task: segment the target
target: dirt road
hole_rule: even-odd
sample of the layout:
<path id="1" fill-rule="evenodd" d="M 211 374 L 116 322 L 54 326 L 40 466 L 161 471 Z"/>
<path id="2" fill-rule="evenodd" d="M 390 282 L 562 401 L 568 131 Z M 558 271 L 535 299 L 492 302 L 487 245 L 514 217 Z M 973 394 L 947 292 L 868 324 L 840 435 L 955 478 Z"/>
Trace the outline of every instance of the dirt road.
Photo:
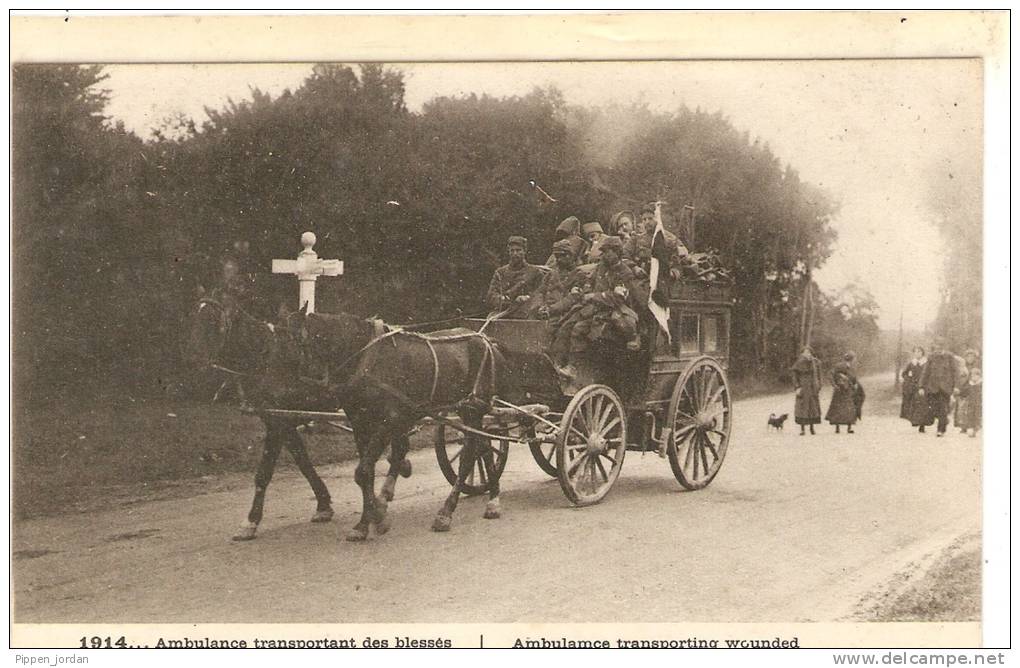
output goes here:
<path id="1" fill-rule="evenodd" d="M 337 516 L 332 524 L 309 524 L 315 504 L 309 487 L 296 472 L 279 473 L 269 490 L 266 516 L 256 541 L 236 544 L 229 539 L 247 511 L 252 489 L 249 479 L 228 479 L 227 489 L 180 500 L 141 502 L 103 513 L 66 515 L 22 522 L 14 526 L 14 622 L 424 622 L 607 621 L 772 622 L 840 620 L 855 615 L 862 598 L 887 586 L 906 565 L 921 563 L 961 537 L 980 530 L 980 437 L 919 435 L 893 416 L 867 416 L 854 435 L 835 435 L 827 425 L 815 436 L 800 437 L 791 420 L 784 433 L 766 432 L 768 413 L 792 410 L 791 396 L 738 401 L 729 455 L 717 479 L 703 492 L 682 492 L 664 459 L 629 452 L 618 484 L 599 506 L 572 509 L 555 482 L 540 471 L 524 448 L 513 451 L 503 481 L 503 519 L 483 520 L 483 499 L 462 500 L 450 534 L 431 533 L 429 526 L 448 489 L 429 450 L 413 453 L 414 477 L 398 482 L 391 533 L 362 544 L 345 543 L 341 537 L 356 521 L 361 504 L 351 464 L 326 467 L 323 476 L 333 495 Z"/>

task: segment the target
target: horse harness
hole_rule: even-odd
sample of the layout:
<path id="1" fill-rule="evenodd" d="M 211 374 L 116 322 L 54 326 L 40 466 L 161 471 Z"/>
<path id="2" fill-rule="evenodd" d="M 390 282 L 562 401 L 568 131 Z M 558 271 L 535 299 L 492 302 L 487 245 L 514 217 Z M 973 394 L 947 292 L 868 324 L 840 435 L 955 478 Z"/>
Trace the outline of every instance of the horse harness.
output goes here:
<path id="1" fill-rule="evenodd" d="M 476 374 L 469 400 L 478 400 L 488 371 L 488 378 L 495 379 L 495 362 L 494 345 L 488 337 L 478 332 L 470 332 L 438 335 L 408 331 L 399 327 L 391 327 L 378 318 L 370 320 L 373 328 L 373 337 L 336 367 L 334 371 L 343 370 L 379 344 L 387 340 L 396 348 L 396 338 L 400 336 L 423 341 L 428 349 L 432 362 L 432 382 L 427 406 L 434 406 L 441 373 L 439 358 L 435 345 L 437 343 L 456 341 L 478 338 L 484 343 L 484 354 Z M 425 410 L 422 406 L 413 401 L 402 391 L 377 379 L 370 379 L 363 374 L 363 378 L 370 380 L 376 388 L 384 391 L 400 401 L 419 410 Z M 300 380 L 324 387 L 335 389 L 339 387 L 330 383 L 328 367 L 322 380 L 302 376 Z"/>

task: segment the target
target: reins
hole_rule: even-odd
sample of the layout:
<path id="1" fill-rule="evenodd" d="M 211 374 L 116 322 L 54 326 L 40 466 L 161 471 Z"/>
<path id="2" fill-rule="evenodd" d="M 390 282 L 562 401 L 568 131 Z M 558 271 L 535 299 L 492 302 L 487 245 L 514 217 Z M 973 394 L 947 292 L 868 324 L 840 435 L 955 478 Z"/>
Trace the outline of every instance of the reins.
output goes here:
<path id="1" fill-rule="evenodd" d="M 209 365 L 210 369 L 238 377 L 249 377 L 253 375 L 252 373 L 238 371 L 220 364 L 217 358 L 222 351 L 223 344 L 217 351 Z M 235 304 L 230 307 L 251 322 L 265 326 L 271 333 L 275 333 L 275 327 L 273 324 L 263 320 L 251 314 L 242 307 Z M 199 301 L 199 310 L 205 305 L 212 305 L 218 308 L 223 313 L 226 308 L 221 301 L 212 297 L 202 297 Z M 233 321 L 229 319 L 223 332 L 224 342 L 233 328 Z"/>

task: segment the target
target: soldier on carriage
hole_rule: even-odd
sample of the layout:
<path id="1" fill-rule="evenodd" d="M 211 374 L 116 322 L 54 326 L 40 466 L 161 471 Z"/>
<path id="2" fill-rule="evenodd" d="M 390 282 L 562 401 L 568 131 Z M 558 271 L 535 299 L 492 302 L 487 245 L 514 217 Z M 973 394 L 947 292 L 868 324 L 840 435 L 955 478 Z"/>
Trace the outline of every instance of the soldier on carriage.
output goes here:
<path id="1" fill-rule="evenodd" d="M 641 288 L 631 268 L 622 261 L 622 243 L 619 237 L 611 236 L 602 239 L 600 261 L 589 281 L 585 285 L 579 300 L 564 317 L 556 331 L 550 351 L 566 376 L 571 374 L 569 356 L 586 353 L 595 341 L 616 341 L 629 350 L 640 350 L 637 309 L 642 307 Z"/>
<path id="2" fill-rule="evenodd" d="M 553 243 L 553 255 L 557 265 L 546 275 L 539 293 L 540 304 L 536 314 L 543 319 L 548 319 L 553 327 L 557 325 L 561 317 L 580 301 L 585 277 L 576 267 L 573 245 L 566 238 Z"/>
<path id="3" fill-rule="evenodd" d="M 507 248 L 509 262 L 496 270 L 490 282 L 486 300 L 490 310 L 505 312 L 502 317 L 506 318 L 523 317 L 526 305 L 539 288 L 544 277 L 544 272 L 539 266 L 528 263 L 526 258 L 528 241 L 523 236 L 512 236 L 508 239 Z"/>
<path id="4" fill-rule="evenodd" d="M 651 257 L 652 247 L 656 227 L 655 214 L 655 203 L 650 203 L 642 206 L 640 222 L 637 229 L 630 237 L 623 250 L 624 257 L 643 268 Z M 663 227 L 663 233 L 670 258 L 670 273 L 675 279 L 680 277 L 683 258 L 690 254 L 684 243 L 674 234 Z"/>
<path id="5" fill-rule="evenodd" d="M 589 249 L 589 245 L 581 236 L 581 224 L 578 218 L 574 216 L 570 216 L 562 221 L 557 227 L 555 233 L 556 241 L 565 240 L 569 243 L 576 262 L 582 262 Z M 553 267 L 557 264 L 554 255 L 551 254 L 546 263 L 546 267 Z"/>

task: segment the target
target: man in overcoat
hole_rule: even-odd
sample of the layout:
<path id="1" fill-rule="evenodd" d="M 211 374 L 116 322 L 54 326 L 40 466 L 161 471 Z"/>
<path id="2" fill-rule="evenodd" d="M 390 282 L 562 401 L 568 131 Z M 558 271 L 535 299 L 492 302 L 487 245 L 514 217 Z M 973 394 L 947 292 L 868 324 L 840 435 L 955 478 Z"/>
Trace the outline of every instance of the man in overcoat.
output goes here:
<path id="1" fill-rule="evenodd" d="M 651 251 L 656 227 L 654 202 L 641 207 L 641 223 L 636 231 L 630 237 L 623 249 L 624 257 L 643 267 L 651 257 Z M 670 258 L 669 267 L 670 273 L 674 279 L 679 279 L 682 273 L 681 267 L 684 257 L 690 254 L 688 249 L 676 235 L 664 227 L 663 232 Z"/>
<path id="2" fill-rule="evenodd" d="M 937 423 L 937 436 L 942 437 L 945 433 L 947 426 L 950 400 L 958 384 L 958 370 L 955 358 L 945 347 L 944 339 L 940 337 L 934 340 L 932 352 L 920 376 L 918 395 L 927 398 L 931 412 Z"/>
<path id="3" fill-rule="evenodd" d="M 496 270 L 491 280 L 487 295 L 487 305 L 494 311 L 508 311 L 503 317 L 519 317 L 528 302 L 540 287 L 544 276 L 542 269 L 527 262 L 526 258 L 527 248 L 527 238 L 520 236 L 512 236 L 508 239 L 507 248 L 509 262 Z"/>
<path id="4" fill-rule="evenodd" d="M 540 305 L 537 312 L 540 318 L 548 319 L 553 329 L 557 326 L 561 317 L 575 306 L 582 298 L 582 288 L 586 276 L 577 270 L 573 246 L 569 240 L 561 239 L 553 244 L 553 254 L 557 265 L 546 274 L 539 292 Z"/>

